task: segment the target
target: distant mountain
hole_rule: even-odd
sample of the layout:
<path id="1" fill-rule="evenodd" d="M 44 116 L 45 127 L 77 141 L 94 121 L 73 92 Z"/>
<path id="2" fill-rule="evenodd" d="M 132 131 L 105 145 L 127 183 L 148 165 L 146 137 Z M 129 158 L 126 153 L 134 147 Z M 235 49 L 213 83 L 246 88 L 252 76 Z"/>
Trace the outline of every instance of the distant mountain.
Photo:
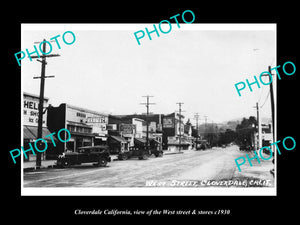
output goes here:
<path id="1" fill-rule="evenodd" d="M 231 121 L 226 121 L 222 123 L 219 123 L 218 126 L 221 130 L 221 128 L 225 130 L 228 129 L 235 130 L 237 125 L 240 124 L 243 119 L 244 118 L 237 118 L 239 119 L 229 120 Z M 263 117 L 261 119 L 261 123 L 264 124 L 270 124 L 272 122 L 271 118 Z"/>
<path id="2" fill-rule="evenodd" d="M 237 125 L 240 124 L 243 119 L 244 118 L 238 118 L 232 120 L 226 121 L 219 123 L 214 123 L 200 124 L 199 127 L 199 131 L 200 133 L 209 132 L 222 132 L 227 130 L 225 129 L 230 129 L 234 131 L 235 131 Z M 260 120 L 262 120 L 262 124 L 270 124 L 272 119 L 264 117 Z"/>

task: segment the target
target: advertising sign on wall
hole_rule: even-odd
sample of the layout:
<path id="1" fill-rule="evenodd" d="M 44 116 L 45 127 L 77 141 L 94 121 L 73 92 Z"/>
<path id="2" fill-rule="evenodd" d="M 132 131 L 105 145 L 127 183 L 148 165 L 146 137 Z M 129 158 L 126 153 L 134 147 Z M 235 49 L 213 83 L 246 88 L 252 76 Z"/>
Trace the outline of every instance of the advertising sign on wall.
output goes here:
<path id="1" fill-rule="evenodd" d="M 119 127 L 119 131 L 123 133 L 121 134 L 133 134 L 135 131 L 135 125 L 133 124 L 120 124 Z"/>
<path id="2" fill-rule="evenodd" d="M 24 93 L 23 106 L 23 125 L 38 126 L 38 112 L 39 98 L 33 95 L 26 95 Z M 47 125 L 46 126 L 47 110 L 43 115 L 43 127 L 46 127 Z M 44 108 L 47 107 L 47 100 L 45 99 L 43 106 Z"/>
<path id="3" fill-rule="evenodd" d="M 163 128 L 174 128 L 174 118 L 172 117 L 164 117 L 163 120 Z"/>

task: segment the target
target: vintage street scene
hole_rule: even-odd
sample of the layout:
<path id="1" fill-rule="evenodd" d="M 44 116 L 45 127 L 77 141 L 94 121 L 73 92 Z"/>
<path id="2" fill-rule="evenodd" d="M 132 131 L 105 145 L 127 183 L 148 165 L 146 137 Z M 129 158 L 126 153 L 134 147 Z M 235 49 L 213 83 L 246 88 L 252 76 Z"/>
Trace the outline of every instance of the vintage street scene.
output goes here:
<path id="1" fill-rule="evenodd" d="M 71 188 L 75 187 L 88 188 L 122 188 L 126 187 L 149 188 L 220 188 L 224 189 L 241 188 L 274 188 L 276 181 L 276 151 L 273 145 L 276 135 L 276 81 L 275 71 L 270 68 L 276 67 L 276 29 L 275 25 L 229 24 L 203 26 L 196 24 L 182 24 L 179 30 L 175 28 L 167 35 L 158 36 L 152 25 L 148 24 L 94 24 L 87 28 L 84 24 L 70 24 L 51 26 L 36 24 L 22 24 L 22 51 L 29 56 L 21 60 L 22 86 L 22 188 Z M 148 32 L 152 39 L 137 45 L 133 32 L 150 27 L 152 32 Z M 259 76 L 264 72 L 270 75 Z"/>
<path id="2" fill-rule="evenodd" d="M 214 147 L 205 151 L 186 150 L 183 154 L 167 154 L 162 157 L 157 157 L 153 156 L 146 160 L 133 159 L 124 161 L 117 160 L 105 167 L 94 167 L 89 164 L 84 164 L 62 169 L 60 168 L 51 168 L 35 171 L 29 171 L 24 174 L 24 187 L 150 187 L 172 187 L 172 184 L 164 184 L 156 182 L 169 182 L 173 181 L 173 186 L 182 187 L 193 187 L 193 185 L 184 183 L 179 185 L 179 181 L 194 181 L 217 180 L 232 180 L 243 181 L 248 180 L 247 185 L 250 187 L 268 187 L 274 185 L 273 180 L 273 176 L 269 173 L 273 166 L 272 162 L 262 162 L 262 164 L 254 163 L 253 167 L 247 166 L 242 172 L 238 172 L 236 165 L 231 162 L 237 157 L 245 155 L 244 151 L 239 151 L 237 146 L 229 146 L 225 148 Z M 268 186 L 261 182 L 269 180 Z M 198 184 L 202 187 L 209 187 L 211 186 Z"/>

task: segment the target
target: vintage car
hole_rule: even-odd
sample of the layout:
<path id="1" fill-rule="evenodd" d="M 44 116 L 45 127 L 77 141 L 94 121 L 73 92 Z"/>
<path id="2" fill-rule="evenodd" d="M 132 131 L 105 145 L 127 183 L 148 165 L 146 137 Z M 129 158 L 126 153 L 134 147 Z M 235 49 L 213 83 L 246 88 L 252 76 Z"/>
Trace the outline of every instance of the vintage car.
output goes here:
<path id="1" fill-rule="evenodd" d="M 150 153 L 154 155 L 156 156 L 154 157 L 162 157 L 163 155 L 163 150 L 151 149 L 150 148 Z"/>
<path id="2" fill-rule="evenodd" d="M 141 160 L 144 159 L 144 160 L 149 158 L 148 157 L 151 155 L 151 152 L 146 150 L 147 149 L 143 149 L 135 147 L 129 147 L 131 148 L 127 151 L 123 151 L 118 154 L 118 159 L 121 160 L 126 160 L 130 158 L 137 158 Z"/>
<path id="3" fill-rule="evenodd" d="M 103 167 L 107 165 L 107 163 L 111 161 L 111 159 L 108 146 L 104 146 L 98 145 L 100 146 L 87 146 L 78 148 L 78 152 L 65 152 L 58 156 L 57 162 L 57 166 L 62 167 L 69 167 L 72 165 L 78 165 L 82 163 L 94 163 L 94 165 L 101 166 Z"/>
<path id="4" fill-rule="evenodd" d="M 204 150 L 208 148 L 209 148 L 209 146 L 206 140 L 199 140 L 196 147 L 197 152 L 199 150 Z"/>
<path id="5" fill-rule="evenodd" d="M 249 151 L 253 150 L 253 147 L 248 144 L 242 144 L 241 146 L 240 144 L 239 150 L 242 151 Z"/>
<path id="6" fill-rule="evenodd" d="M 130 158 L 137 158 L 141 160 L 144 159 L 144 160 L 147 159 L 153 154 L 157 157 L 162 157 L 163 155 L 163 151 L 161 150 L 151 149 L 148 151 L 145 149 L 141 149 L 133 147 L 130 147 L 129 151 L 124 151 L 119 153 L 118 155 L 118 159 L 121 160 L 126 160 Z"/>

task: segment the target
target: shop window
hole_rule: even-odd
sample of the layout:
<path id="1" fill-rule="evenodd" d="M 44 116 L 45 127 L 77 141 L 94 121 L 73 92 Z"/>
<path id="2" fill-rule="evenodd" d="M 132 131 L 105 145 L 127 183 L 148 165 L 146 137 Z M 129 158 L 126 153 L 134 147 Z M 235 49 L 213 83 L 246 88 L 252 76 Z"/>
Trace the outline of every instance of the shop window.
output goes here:
<path id="1" fill-rule="evenodd" d="M 86 118 L 86 114 L 78 112 L 77 111 L 76 116 Z"/>
<path id="2" fill-rule="evenodd" d="M 67 129 L 72 132 L 75 132 L 75 126 L 71 125 L 67 125 Z"/>

